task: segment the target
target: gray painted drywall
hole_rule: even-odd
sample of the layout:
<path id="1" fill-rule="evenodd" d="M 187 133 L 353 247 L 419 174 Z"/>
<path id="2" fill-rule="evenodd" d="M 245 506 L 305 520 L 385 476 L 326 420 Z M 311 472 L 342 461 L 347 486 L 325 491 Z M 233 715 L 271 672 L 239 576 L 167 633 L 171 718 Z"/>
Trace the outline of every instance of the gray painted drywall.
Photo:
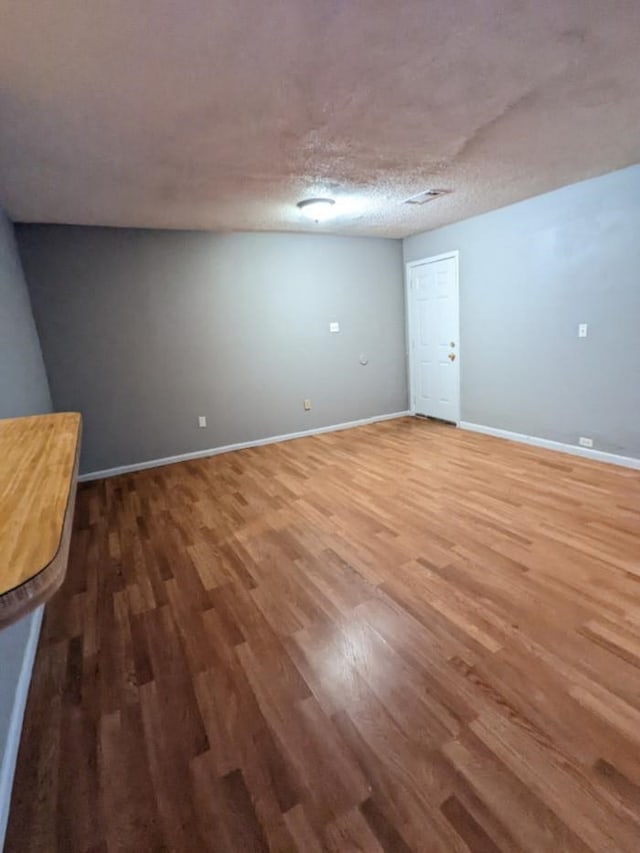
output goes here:
<path id="1" fill-rule="evenodd" d="M 405 239 L 403 256 L 407 262 L 457 249 L 460 254 L 461 420 L 576 445 L 580 436 L 592 437 L 595 449 L 640 458 L 640 165 L 595 178 L 450 226 Z M 577 338 L 578 323 L 589 323 L 588 338 Z"/>
<path id="2" fill-rule="evenodd" d="M 28 294 L 14 239 L 13 226 L 0 209 L 0 419 L 49 411 L 51 403 L 45 370 Z"/>
<path id="3" fill-rule="evenodd" d="M 20 226 L 18 237 L 56 408 L 81 410 L 84 421 L 81 471 L 87 472 L 406 410 L 407 404 L 401 243 L 395 240 L 278 234 L 226 234 L 55 226 Z M 329 335 L 330 321 L 339 321 L 342 332 Z M 197 428 L 198 414 L 208 417 L 207 429 Z M 303 411 L 303 399 L 311 398 L 312 411 Z M 367 367 L 358 363 L 361 353 L 370 359 Z"/>
<path id="4" fill-rule="evenodd" d="M 16 248 L 12 225 L 0 209 L 0 419 L 44 412 L 50 410 L 50 396 L 39 343 L 31 311 L 29 297 Z M 29 638 L 35 643 L 33 633 L 39 626 L 41 608 L 0 632 L 0 849 L 2 849 L 8 813 L 15 760 L 30 673 Z"/>

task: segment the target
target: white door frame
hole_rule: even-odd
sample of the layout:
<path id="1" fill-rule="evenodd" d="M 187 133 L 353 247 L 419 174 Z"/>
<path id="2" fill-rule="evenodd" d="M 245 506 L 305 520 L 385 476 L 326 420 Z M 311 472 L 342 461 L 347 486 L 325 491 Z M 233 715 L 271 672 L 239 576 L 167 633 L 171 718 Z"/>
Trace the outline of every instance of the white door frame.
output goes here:
<path id="1" fill-rule="evenodd" d="M 460 360 L 460 316 L 459 293 L 459 250 L 453 250 L 448 252 L 411 261 L 405 264 L 405 294 L 406 316 L 407 351 L 409 390 L 409 409 L 412 415 L 416 415 L 415 373 L 414 364 L 413 333 L 415 326 L 415 321 L 412 310 L 413 304 L 411 289 L 411 275 L 413 268 L 429 263 L 450 259 L 454 259 L 456 297 L 457 305 L 457 350 L 459 365 L 457 376 L 457 384 L 456 391 L 458 398 L 458 411 L 461 411 L 460 388 L 460 379 L 462 367 Z M 459 426 L 461 418 L 455 424 Z"/>

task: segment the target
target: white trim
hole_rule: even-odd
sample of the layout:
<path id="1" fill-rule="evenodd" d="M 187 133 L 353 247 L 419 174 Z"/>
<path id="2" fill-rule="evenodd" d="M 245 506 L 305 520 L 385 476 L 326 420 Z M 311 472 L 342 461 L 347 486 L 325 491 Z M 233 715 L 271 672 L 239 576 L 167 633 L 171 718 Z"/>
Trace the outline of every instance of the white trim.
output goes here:
<path id="1" fill-rule="evenodd" d="M 202 450 L 184 453 L 173 456 L 145 461 L 117 467 L 82 474 L 77 478 L 81 482 L 99 479 L 180 462 L 222 454 L 233 451 L 287 441 L 299 438 L 372 424 L 377 422 L 400 418 L 411 415 L 411 411 L 402 411 L 329 426 L 322 427 L 281 435 L 269 437 Z"/>
<path id="2" fill-rule="evenodd" d="M 461 412 L 461 377 L 462 369 L 460 327 L 460 273 L 459 250 L 453 250 L 441 254 L 410 261 L 405 263 L 405 295 L 406 317 L 407 349 L 407 365 L 410 412 L 412 416 L 416 414 L 412 351 L 412 309 L 411 286 L 411 273 L 414 268 L 422 265 L 452 258 L 455 262 L 457 314 L 458 367 L 457 382 L 458 411 Z M 460 420 L 456 424 L 460 426 Z"/>
<path id="3" fill-rule="evenodd" d="M 590 459 L 633 469 L 640 470 L 640 459 L 582 447 L 546 439 L 487 426 L 461 421 L 459 427 L 465 430 L 489 435 L 525 444 L 544 448 L 555 451 L 562 452 Z"/>
<path id="4" fill-rule="evenodd" d="M 38 643 L 44 609 L 43 605 L 33 612 L 30 628 L 17 683 L 7 734 L 5 750 L 0 759 L 0 849 L 2 851 L 8 821 L 13 781 L 22 727 L 22 723 L 31 680 L 31 675 Z"/>

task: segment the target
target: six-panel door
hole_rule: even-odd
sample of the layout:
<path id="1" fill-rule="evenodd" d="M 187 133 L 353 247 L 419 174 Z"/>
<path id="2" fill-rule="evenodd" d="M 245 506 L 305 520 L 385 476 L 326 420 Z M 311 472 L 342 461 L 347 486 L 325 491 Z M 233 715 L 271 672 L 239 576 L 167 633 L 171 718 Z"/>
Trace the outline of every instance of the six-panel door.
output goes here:
<path id="1" fill-rule="evenodd" d="M 457 259 L 453 256 L 418 264 L 410 269 L 412 382 L 416 413 L 430 416 L 457 423 L 459 419 L 459 363 Z"/>

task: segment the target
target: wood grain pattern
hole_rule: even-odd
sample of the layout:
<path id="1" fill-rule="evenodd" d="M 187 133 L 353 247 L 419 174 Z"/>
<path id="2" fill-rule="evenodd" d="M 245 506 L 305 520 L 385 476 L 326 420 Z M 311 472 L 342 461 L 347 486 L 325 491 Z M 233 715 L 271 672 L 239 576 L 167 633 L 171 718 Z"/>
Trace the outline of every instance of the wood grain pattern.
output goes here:
<path id="1" fill-rule="evenodd" d="M 48 599 L 61 586 L 66 570 L 74 508 L 79 454 L 81 419 L 76 412 L 0 420 L 0 567 L 0 628 L 6 626 Z"/>
<path id="2" fill-rule="evenodd" d="M 639 473 L 408 418 L 151 470 L 80 486 L 67 582 L 47 609 L 25 721 L 7 840 L 7 851 L 304 851 L 635 851 L 640 849 L 640 490 Z"/>

